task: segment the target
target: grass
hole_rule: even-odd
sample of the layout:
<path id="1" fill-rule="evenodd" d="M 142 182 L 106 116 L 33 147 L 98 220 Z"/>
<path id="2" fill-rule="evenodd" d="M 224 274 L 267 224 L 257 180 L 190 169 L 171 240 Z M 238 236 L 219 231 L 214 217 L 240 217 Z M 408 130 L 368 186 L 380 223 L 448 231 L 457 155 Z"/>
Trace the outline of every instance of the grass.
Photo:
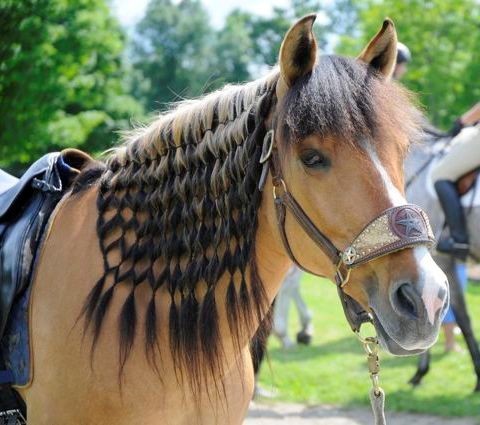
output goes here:
<path id="1" fill-rule="evenodd" d="M 275 388 L 278 392 L 277 400 L 315 404 L 330 404 L 348 406 L 369 405 L 368 394 L 370 387 L 365 355 L 360 344 L 352 333 L 343 315 L 334 285 L 326 281 L 305 275 L 302 282 L 302 292 L 314 316 L 315 333 L 311 346 L 299 346 L 287 351 L 283 350 L 275 337 L 270 338 L 269 347 L 270 367 L 265 362 L 260 375 L 260 384 L 265 388 Z M 391 411 L 404 411 L 434 414 L 445 416 L 480 416 L 480 394 L 474 394 L 475 377 L 471 360 L 461 337 L 462 353 L 443 354 L 443 334 L 432 350 L 432 359 L 430 371 L 420 386 L 414 389 L 407 383 L 416 370 L 416 357 L 394 357 L 382 351 L 380 356 L 381 362 L 380 382 L 386 393 L 386 410 Z M 476 335 L 480 336 L 480 285 L 469 285 L 467 300 Z M 290 330 L 293 337 L 299 328 L 296 312 L 292 307 Z"/>

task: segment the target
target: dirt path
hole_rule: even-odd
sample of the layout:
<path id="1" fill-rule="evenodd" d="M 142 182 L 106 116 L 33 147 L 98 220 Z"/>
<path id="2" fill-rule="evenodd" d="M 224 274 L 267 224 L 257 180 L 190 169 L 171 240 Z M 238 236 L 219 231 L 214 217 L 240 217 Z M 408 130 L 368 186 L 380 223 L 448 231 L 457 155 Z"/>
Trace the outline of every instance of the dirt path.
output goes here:
<path id="1" fill-rule="evenodd" d="M 328 406 L 308 406 L 297 404 L 266 404 L 252 403 L 248 416 L 244 423 L 246 425 L 372 425 L 373 419 L 371 411 L 367 409 L 344 409 Z M 412 414 L 400 413 L 387 413 L 387 421 L 388 425 L 480 425 L 480 413 L 478 418 L 444 418 L 436 416 Z"/>

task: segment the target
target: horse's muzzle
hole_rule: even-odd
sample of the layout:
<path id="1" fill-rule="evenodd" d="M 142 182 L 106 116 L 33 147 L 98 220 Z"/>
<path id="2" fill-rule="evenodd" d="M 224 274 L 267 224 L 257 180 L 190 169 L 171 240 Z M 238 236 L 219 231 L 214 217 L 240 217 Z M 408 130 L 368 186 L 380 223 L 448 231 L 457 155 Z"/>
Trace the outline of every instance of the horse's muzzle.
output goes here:
<path id="1" fill-rule="evenodd" d="M 381 297 L 374 293 L 370 294 L 369 304 L 372 310 L 373 321 L 383 346 L 393 354 L 402 355 L 418 353 L 428 348 L 436 341 L 441 323 L 449 303 L 449 294 L 447 280 L 444 274 L 435 263 L 425 247 L 416 247 L 413 251 L 417 267 L 415 280 L 401 279 L 390 284 L 388 291 L 388 297 Z"/>

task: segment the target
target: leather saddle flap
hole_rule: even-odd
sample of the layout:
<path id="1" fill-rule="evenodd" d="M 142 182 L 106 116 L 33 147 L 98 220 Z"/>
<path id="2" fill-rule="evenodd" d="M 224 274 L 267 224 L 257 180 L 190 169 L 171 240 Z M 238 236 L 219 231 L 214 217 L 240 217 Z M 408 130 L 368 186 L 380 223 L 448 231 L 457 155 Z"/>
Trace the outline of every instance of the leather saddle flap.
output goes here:
<path id="1" fill-rule="evenodd" d="M 80 171 L 93 161 L 90 157 L 82 152 L 73 149 L 69 149 L 61 152 L 47 154 L 32 165 L 19 180 L 10 180 L 10 187 L 5 191 L 0 193 L 0 337 L 2 336 L 11 307 L 15 299 L 29 284 L 36 256 L 42 237 L 45 228 L 52 211 Z"/>
<path id="2" fill-rule="evenodd" d="M 8 186 L 6 190 L 0 192 L 0 223 L 10 219 L 20 212 L 22 204 L 25 202 L 38 190 L 46 192 L 63 192 L 65 183 L 69 183 L 87 164 L 93 161 L 89 156 L 82 152 L 74 149 L 68 149 L 61 152 L 51 153 L 44 156 L 31 165 L 19 180 L 3 171 L 0 175 L 0 183 L 4 182 L 3 187 Z"/>

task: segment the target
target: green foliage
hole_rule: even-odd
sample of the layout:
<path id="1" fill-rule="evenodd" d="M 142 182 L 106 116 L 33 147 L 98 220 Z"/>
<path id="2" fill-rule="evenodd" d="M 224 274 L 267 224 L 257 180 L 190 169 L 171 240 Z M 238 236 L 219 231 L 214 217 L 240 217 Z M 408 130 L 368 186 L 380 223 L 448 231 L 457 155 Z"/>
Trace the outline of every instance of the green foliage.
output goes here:
<path id="1" fill-rule="evenodd" d="M 403 82 L 411 89 L 420 95 L 420 99 L 433 123 L 446 129 L 450 127 L 453 121 L 480 100 L 480 85 L 478 79 L 480 72 L 480 8 L 477 0 L 448 1 L 444 0 L 406 0 L 402 1 L 390 0 L 353 0 L 358 16 L 358 30 L 343 36 L 339 48 L 340 53 L 358 54 L 362 47 L 376 32 L 385 16 L 392 18 L 396 24 L 399 39 L 410 48 L 413 58 Z"/>
<path id="2" fill-rule="evenodd" d="M 272 66 L 276 64 L 282 39 L 294 19 L 312 11 L 322 11 L 321 2 L 314 0 L 293 0 L 290 8 L 275 8 L 271 17 L 257 16 L 247 12 L 235 10 L 228 15 L 223 27 L 217 31 L 210 25 L 207 13 L 199 0 L 183 0 L 177 3 L 172 0 L 151 0 L 144 17 L 137 26 L 132 51 L 132 55 L 135 71 L 135 93 L 143 102 L 147 110 L 164 110 L 170 102 L 197 96 L 230 82 L 244 82 L 263 72 L 266 66 Z M 315 29 L 321 45 L 326 44 L 326 36 L 331 22 L 316 25 Z"/>
<path id="3" fill-rule="evenodd" d="M 240 82 L 247 81 L 251 78 L 250 71 L 250 67 L 252 64 L 252 57 L 254 42 L 251 31 L 249 27 L 252 16 L 250 14 L 236 10 L 231 13 L 226 19 L 224 27 L 217 32 L 216 40 L 214 48 L 214 59 L 217 76 L 217 84 L 222 81 Z"/>
<path id="4" fill-rule="evenodd" d="M 0 162 L 25 164 L 46 151 L 67 147 L 78 147 L 88 150 L 99 148 L 98 139 L 103 141 L 101 148 L 110 143 L 114 135 L 112 130 L 124 127 L 129 116 L 141 114 L 142 108 L 124 93 L 128 92 L 123 79 L 122 55 L 124 46 L 124 37 L 116 20 L 112 18 L 105 0 L 26 0 L 22 1 L 0 0 L 0 116 Z M 128 109 L 118 105 L 128 105 Z"/>
<path id="5" fill-rule="evenodd" d="M 135 93 L 143 100 L 147 110 L 164 109 L 167 102 L 199 95 L 203 92 L 211 77 L 214 69 L 210 65 L 214 53 L 212 49 L 213 39 L 213 31 L 209 24 L 208 15 L 199 0 L 183 0 L 177 4 L 170 0 L 151 0 L 147 8 L 145 16 L 137 26 L 132 55 L 135 69 L 141 72 L 137 75 Z"/>
<path id="6" fill-rule="evenodd" d="M 477 0 L 448 1 L 444 0 L 361 0 L 291 0 L 290 7 L 276 7 L 270 17 L 259 16 L 240 10 L 232 10 L 221 29 L 213 28 L 201 0 L 150 0 L 145 16 L 137 25 L 127 52 L 130 63 L 125 64 L 125 36 L 108 9 L 108 0 L 0 0 L 0 164 L 25 164 L 44 152 L 69 146 L 98 152 L 112 145 L 116 130 L 128 129 L 131 119 L 140 120 L 144 111 L 164 110 L 170 102 L 197 96 L 231 82 L 247 81 L 265 73 L 267 67 L 275 65 L 283 36 L 295 19 L 307 13 L 318 12 L 318 18 L 314 28 L 322 51 L 331 51 L 336 42 L 340 53 L 356 56 L 388 14 L 396 23 L 400 40 L 409 46 L 414 56 L 405 80 L 406 85 L 419 95 L 434 124 L 448 128 L 454 119 L 480 99 L 480 56 L 480 10 Z"/>
<path id="7" fill-rule="evenodd" d="M 348 326 L 334 285 L 327 280 L 305 275 L 302 280 L 302 293 L 313 314 L 314 336 L 311 346 L 298 346 L 288 350 L 281 349 L 278 340 L 272 337 L 269 341 L 269 364 L 265 361 L 260 374 L 260 385 L 268 390 L 272 386 L 278 390 L 278 399 L 305 403 L 350 406 L 370 406 L 368 394 L 371 387 L 365 354 L 361 345 Z M 407 383 L 416 371 L 417 357 L 395 357 L 384 352 L 380 352 L 380 383 L 386 394 L 386 412 L 406 411 L 447 416 L 478 416 L 480 409 L 480 397 L 473 392 L 476 382 L 473 366 L 462 337 L 457 338 L 464 352 L 443 354 L 443 332 L 432 350 L 432 360 L 430 372 L 418 388 L 413 388 Z M 467 291 L 467 302 L 475 334 L 480 336 L 480 286 L 471 284 Z M 289 333 L 293 337 L 301 327 L 293 310 Z M 367 328 L 361 331 L 368 335 Z"/>

